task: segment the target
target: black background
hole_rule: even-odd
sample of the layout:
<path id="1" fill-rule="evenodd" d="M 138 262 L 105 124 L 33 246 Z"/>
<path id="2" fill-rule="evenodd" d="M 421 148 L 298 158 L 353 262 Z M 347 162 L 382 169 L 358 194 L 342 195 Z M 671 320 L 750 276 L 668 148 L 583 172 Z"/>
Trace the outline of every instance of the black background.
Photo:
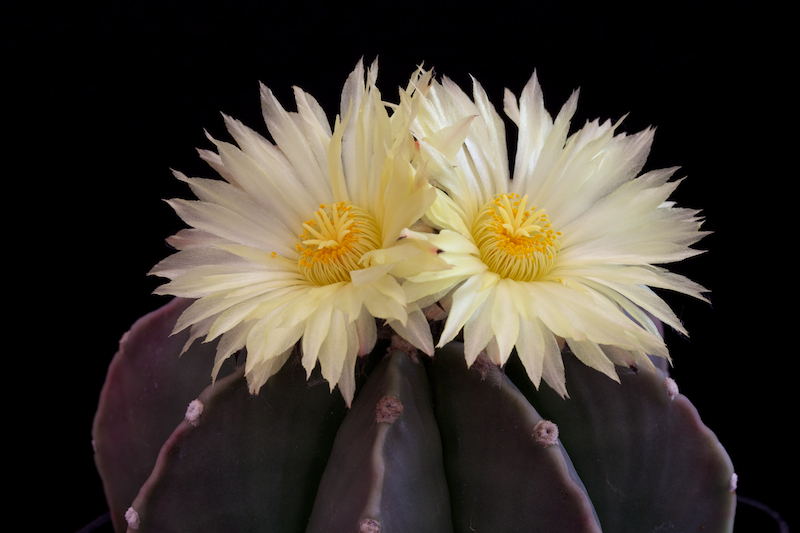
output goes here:
<path id="1" fill-rule="evenodd" d="M 170 167 L 194 176 L 212 176 L 194 147 L 211 148 L 202 131 L 227 140 L 220 110 L 263 133 L 257 82 L 270 86 L 287 108 L 293 109 L 292 84 L 307 90 L 333 117 L 344 80 L 360 58 L 380 60 L 379 86 L 390 101 L 420 61 L 468 88 L 474 74 L 500 110 L 504 86 L 518 94 L 536 68 L 549 110 L 554 116 L 574 88 L 582 89 L 574 125 L 597 117 L 614 120 L 630 112 L 621 129 L 632 133 L 652 124 L 658 127 L 647 169 L 679 165 L 686 179 L 674 197 L 681 205 L 703 209 L 711 235 L 698 245 L 708 253 L 671 267 L 710 288 L 712 304 L 666 295 L 692 335 L 690 341 L 670 333 L 667 339 L 675 362 L 673 377 L 726 448 L 739 475 L 739 495 L 762 501 L 796 527 L 796 466 L 789 434 L 796 423 L 794 317 L 796 254 L 795 224 L 789 222 L 796 178 L 794 112 L 797 89 L 788 72 L 797 68 L 794 29 L 797 14 L 790 2 L 551 3 L 348 3 L 162 1 L 29 3 L 23 12 L 7 11 L 2 21 L 5 207 L 5 273 L 13 319 L 7 323 L 8 349 L 6 371 L 16 393 L 6 401 L 28 468 L 16 494 L 34 506 L 32 530 L 74 532 L 107 509 L 93 462 L 90 431 L 99 392 L 119 338 L 137 318 L 167 301 L 150 293 L 160 282 L 145 273 L 169 252 L 163 240 L 184 225 L 161 199 L 190 196 L 188 189 L 171 176 Z M 753 513 L 743 508 L 735 531 L 763 531 Z"/>

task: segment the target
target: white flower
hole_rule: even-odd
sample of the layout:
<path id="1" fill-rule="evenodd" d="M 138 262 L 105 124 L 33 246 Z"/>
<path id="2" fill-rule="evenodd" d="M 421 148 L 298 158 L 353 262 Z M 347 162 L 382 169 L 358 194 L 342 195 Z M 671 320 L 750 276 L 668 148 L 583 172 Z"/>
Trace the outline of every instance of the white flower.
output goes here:
<path id="1" fill-rule="evenodd" d="M 296 87 L 297 113 L 286 112 L 266 86 L 261 89 L 264 119 L 276 146 L 232 118 L 225 117 L 226 126 L 239 147 L 212 139 L 219 152 L 200 151 L 201 155 L 226 181 L 175 176 L 189 184 L 199 201 L 173 200 L 168 202 L 192 229 L 183 230 L 168 240 L 179 251 L 155 266 L 151 273 L 171 279 L 155 292 L 197 299 L 178 320 L 174 333 L 191 326 L 189 345 L 200 336 L 209 341 L 221 336 L 211 377 L 215 378 L 223 361 L 240 349 L 247 348 L 246 373 L 251 391 L 255 393 L 285 363 L 296 343 L 301 339 L 303 365 L 309 375 L 318 361 L 332 391 L 337 384 L 348 405 L 353 397 L 355 357 L 371 352 L 376 342 L 376 318 L 386 319 L 398 332 L 428 354 L 434 350 L 423 312 L 407 303 L 398 278 L 447 267 L 430 243 L 407 230 L 432 204 L 437 193 L 413 166 L 418 153 L 409 130 L 414 110 L 407 105 L 390 116 L 375 85 L 378 65 L 374 64 L 366 74 L 360 61 L 343 88 L 340 114 L 332 130 L 317 101 Z"/>
<path id="2" fill-rule="evenodd" d="M 649 287 L 666 288 L 704 299 L 700 285 L 654 265 L 682 260 L 700 252 L 689 247 L 703 236 L 698 211 L 678 208 L 666 200 L 680 181 L 668 181 L 676 169 L 655 170 L 639 176 L 654 136 L 651 128 L 634 135 L 614 134 L 618 124 L 590 122 L 572 135 L 567 135 L 577 102 L 576 91 L 553 120 L 546 110 L 535 73 L 518 99 L 507 90 L 504 101 L 506 114 L 520 127 L 512 180 L 509 170 L 504 125 L 481 86 L 474 80 L 474 101 L 449 79 L 420 88 L 415 97 L 423 100 L 412 127 L 439 197 L 425 217 L 440 233 L 429 237 L 453 269 L 419 274 L 403 283 L 408 299 L 423 307 L 451 292 L 452 304 L 438 347 L 452 340 L 463 327 L 468 366 L 484 349 L 494 362 L 503 365 L 515 347 L 533 382 L 538 386 L 542 378 L 563 396 L 567 394 L 559 344 L 562 338 L 581 361 L 618 381 L 614 364 L 653 366 L 646 353 L 669 358 L 668 350 L 646 311 L 682 333 L 686 333 L 677 317 Z"/>

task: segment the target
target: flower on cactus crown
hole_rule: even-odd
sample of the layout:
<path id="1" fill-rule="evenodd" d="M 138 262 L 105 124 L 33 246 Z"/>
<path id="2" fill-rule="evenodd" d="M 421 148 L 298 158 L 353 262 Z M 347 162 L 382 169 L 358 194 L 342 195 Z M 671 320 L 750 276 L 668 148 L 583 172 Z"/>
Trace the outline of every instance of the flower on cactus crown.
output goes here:
<path id="1" fill-rule="evenodd" d="M 402 336 L 430 355 L 434 345 L 423 313 L 409 304 L 397 279 L 449 267 L 427 240 L 406 229 L 420 219 L 436 198 L 436 191 L 413 163 L 418 153 L 409 127 L 415 110 L 409 105 L 389 115 L 376 86 L 377 62 L 366 71 L 360 61 L 344 85 L 340 113 L 332 130 L 317 100 L 295 87 L 297 113 L 286 112 L 266 86 L 261 89 L 264 119 L 276 146 L 232 118 L 224 117 L 227 128 L 239 147 L 210 138 L 219 153 L 201 150 L 200 154 L 225 180 L 190 178 L 176 171 L 175 176 L 189 185 L 199 200 L 174 199 L 168 202 L 190 227 L 167 240 L 179 251 L 156 265 L 150 273 L 171 279 L 154 292 L 196 299 L 178 320 L 173 333 L 190 327 L 190 338 L 183 350 L 201 336 L 208 342 L 221 336 L 212 373 L 214 379 L 224 361 L 237 350 L 247 347 L 246 375 L 253 394 L 285 363 L 296 343 L 301 340 L 303 366 L 309 376 L 319 360 L 322 374 L 332 389 L 337 385 L 349 406 L 355 387 L 354 367 L 357 356 L 371 352 L 377 338 L 375 318 L 386 319 Z"/>
<path id="2" fill-rule="evenodd" d="M 646 353 L 670 359 L 668 351 L 649 313 L 686 335 L 678 318 L 649 287 L 675 290 L 703 300 L 704 288 L 686 278 L 653 265 L 681 260 L 702 252 L 689 248 L 701 238 L 699 211 L 678 208 L 667 199 L 680 181 L 669 181 L 676 168 L 655 170 L 640 175 L 653 139 L 653 128 L 633 135 L 614 134 L 619 123 L 592 121 L 570 136 L 568 132 L 579 94 L 574 92 L 553 121 L 546 109 L 535 72 L 518 99 L 506 89 L 504 111 L 519 128 L 513 176 L 509 172 L 504 123 L 475 79 L 473 100 L 448 78 L 419 85 L 414 97 L 422 100 L 411 127 L 427 165 L 428 177 L 437 188 L 437 199 L 425 218 L 439 232 L 429 238 L 452 268 L 411 277 L 404 282 L 407 299 L 423 307 L 449 294 L 452 303 L 438 346 L 443 346 L 463 329 L 467 364 L 471 365 L 483 349 L 496 364 L 504 364 L 514 347 L 537 388 L 542 378 L 564 397 L 567 393 L 559 343 L 565 342 L 581 361 L 618 381 L 615 364 L 653 366 Z"/>

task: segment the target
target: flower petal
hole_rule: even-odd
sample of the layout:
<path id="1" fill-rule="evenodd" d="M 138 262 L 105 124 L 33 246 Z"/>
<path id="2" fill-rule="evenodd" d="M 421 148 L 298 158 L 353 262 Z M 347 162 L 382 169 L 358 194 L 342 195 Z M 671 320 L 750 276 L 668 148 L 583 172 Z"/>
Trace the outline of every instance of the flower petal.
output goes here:
<path id="1" fill-rule="evenodd" d="M 500 364 L 504 365 L 517 341 L 519 333 L 519 315 L 511 295 L 514 292 L 521 290 L 513 280 L 503 279 L 496 285 L 495 299 L 490 320 L 495 339 L 497 343 L 500 359 Z"/>
<path id="2" fill-rule="evenodd" d="M 328 380 L 330 391 L 334 389 L 342 375 L 343 367 L 348 351 L 356 353 L 358 346 L 354 324 L 346 324 L 343 313 L 337 310 L 326 309 L 327 321 L 325 335 L 319 347 L 316 358 L 320 362 L 322 377 Z M 306 356 L 306 340 L 308 336 L 308 330 L 313 320 L 309 320 L 306 331 L 303 338 L 304 360 Z M 349 329 L 353 334 L 347 334 Z"/>
<path id="3" fill-rule="evenodd" d="M 433 340 L 428 320 L 420 309 L 415 309 L 408 312 L 408 318 L 405 325 L 399 321 L 394 319 L 387 320 L 387 323 L 398 335 L 428 355 L 433 357 L 434 351 Z"/>
<path id="4" fill-rule="evenodd" d="M 494 273 L 485 272 L 468 278 L 453 294 L 452 304 L 445 327 L 442 333 L 437 347 L 442 347 L 454 338 L 471 316 L 491 293 L 489 289 L 499 281 L 499 277 Z"/>

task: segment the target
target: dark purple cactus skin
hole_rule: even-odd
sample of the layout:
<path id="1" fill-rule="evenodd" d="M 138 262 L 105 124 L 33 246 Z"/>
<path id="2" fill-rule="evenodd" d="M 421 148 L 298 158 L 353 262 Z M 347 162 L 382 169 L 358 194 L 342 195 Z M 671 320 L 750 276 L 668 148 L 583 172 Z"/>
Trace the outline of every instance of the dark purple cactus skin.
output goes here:
<path id="1" fill-rule="evenodd" d="M 255 395 L 249 393 L 242 365 L 236 372 L 208 387 L 199 397 L 204 409 L 195 425 L 187 420 L 182 421 L 162 448 L 151 475 L 132 504 L 140 518 L 140 530 L 166 533 L 178 531 L 229 531 L 233 523 L 235 531 L 303 532 L 323 470 L 327 462 L 335 436 L 345 414 L 345 405 L 341 396 L 329 393 L 327 384 L 312 374 L 317 384 L 309 385 L 301 364 L 288 364 Z"/>
<path id="2" fill-rule="evenodd" d="M 695 408 L 683 394 L 677 394 L 672 400 L 664 384 L 665 374 L 658 368 L 655 373 L 617 367 L 621 385 L 581 363 L 568 351 L 563 354 L 570 398 L 565 400 L 544 384 L 538 392 L 528 381 L 520 361 L 514 357 L 506 366 L 507 374 L 516 381 L 533 406 L 543 415 L 559 422 L 560 436 L 584 482 L 605 530 L 619 532 L 657 531 L 666 527 L 679 531 L 725 532 L 733 529 L 736 499 L 731 487 L 733 465 L 717 438 L 702 422 Z"/>
<path id="3" fill-rule="evenodd" d="M 676 531 L 732 532 L 736 496 L 729 486 L 733 472 L 729 457 L 688 400 L 679 393 L 672 401 L 663 385 L 664 374 L 618 368 L 621 385 L 578 362 L 567 350 L 564 354 L 570 398 L 565 401 L 543 384 L 538 392 L 514 355 L 503 370 L 490 366 L 465 367 L 462 344 L 454 342 L 420 362 L 400 351 L 387 351 L 385 341 L 359 365 L 359 387 L 349 412 L 337 390 L 331 394 L 316 370 L 309 382 L 295 355 L 254 397 L 248 391 L 242 368 L 231 362 L 215 385 L 209 385 L 215 344 L 196 343 L 178 359 L 187 335 L 168 337 L 176 317 L 189 303 L 178 299 L 137 322 L 123 340 L 109 370 L 93 428 L 97 466 L 102 478 L 116 531 L 161 532 L 243 531 L 286 532 L 350 531 L 354 533 L 507 531 L 636 532 L 672 528 Z M 559 440 L 545 446 L 533 436 L 543 417 L 558 425 Z M 187 405 L 196 398 L 204 405 L 196 425 L 185 419 Z M 130 506 L 137 513 L 137 529 L 129 528 L 124 515 Z"/>
<path id="4" fill-rule="evenodd" d="M 96 464 L 101 477 L 115 530 L 124 532 L 126 525 L 124 514 L 151 473 L 160 449 L 184 417 L 188 404 L 200 394 L 209 383 L 210 369 L 213 364 L 216 342 L 207 344 L 195 343 L 189 352 L 179 359 L 178 355 L 189 337 L 188 331 L 169 337 L 178 316 L 191 304 L 191 300 L 174 299 L 170 303 L 138 320 L 121 339 L 119 349 L 109 367 L 92 430 Z M 232 366 L 223 370 L 229 373 Z"/>
<path id="5" fill-rule="evenodd" d="M 564 448 L 557 442 L 549 445 L 538 442 L 535 436 L 537 424 L 542 418 L 513 384 L 496 366 L 480 361 L 471 369 L 467 368 L 461 343 L 454 342 L 437 351 L 429 366 L 437 418 L 443 438 L 445 468 L 451 493 L 454 525 L 457 532 L 484 531 L 517 531 L 599 533 L 601 529 L 591 501 Z M 481 364 L 486 365 L 482 372 L 477 369 Z"/>
<path id="6" fill-rule="evenodd" d="M 421 533 L 447 533 L 453 531 L 447 482 L 443 465 L 441 440 L 433 410 L 428 382 L 423 365 L 410 359 L 405 352 L 395 351 L 385 357 L 372 372 L 341 427 L 321 483 L 307 532 L 322 533 L 334 531 L 359 531 L 361 524 L 380 527 L 380 531 L 405 531 Z"/>

